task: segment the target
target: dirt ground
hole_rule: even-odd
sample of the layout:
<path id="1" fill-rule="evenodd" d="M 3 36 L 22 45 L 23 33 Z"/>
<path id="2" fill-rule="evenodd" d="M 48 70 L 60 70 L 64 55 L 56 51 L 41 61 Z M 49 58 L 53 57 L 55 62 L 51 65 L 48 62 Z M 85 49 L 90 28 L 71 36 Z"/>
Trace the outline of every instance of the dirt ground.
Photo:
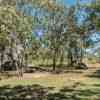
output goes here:
<path id="1" fill-rule="evenodd" d="M 71 80 L 72 79 L 77 80 L 81 80 L 87 78 L 86 76 L 90 76 L 94 74 L 95 72 L 96 74 L 96 71 L 100 70 L 100 64 L 98 63 L 96 64 L 87 64 L 88 68 L 87 70 L 66 70 L 63 74 L 63 72 L 58 74 L 54 73 L 46 72 L 40 72 L 30 73 L 26 73 L 24 74 L 22 79 L 26 79 L 39 78 L 48 77 L 59 76 L 57 77 L 62 76 L 66 76 L 66 80 L 67 78 Z"/>
<path id="2" fill-rule="evenodd" d="M 66 70 L 65 72 L 57 73 L 45 72 L 47 71 L 42 72 L 26 73 L 24 73 L 23 77 L 15 77 L 17 76 L 9 77 L 10 78 L 0 80 L 0 100 L 100 100 L 100 64 L 88 64 L 89 68 L 86 70 Z"/>

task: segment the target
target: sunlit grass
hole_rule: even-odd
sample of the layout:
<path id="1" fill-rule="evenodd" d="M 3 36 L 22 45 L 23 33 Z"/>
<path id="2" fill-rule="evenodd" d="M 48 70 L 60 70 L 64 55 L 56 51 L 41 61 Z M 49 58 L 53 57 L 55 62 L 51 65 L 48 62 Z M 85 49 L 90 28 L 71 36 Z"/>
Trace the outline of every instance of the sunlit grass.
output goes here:
<path id="1" fill-rule="evenodd" d="M 1 80 L 0 83 L 0 87 L 8 85 L 12 87 L 19 86 L 19 85 L 22 86 L 30 86 L 38 84 L 39 85 L 45 87 L 52 87 L 55 89 L 51 90 L 51 93 L 59 93 L 63 94 L 67 96 L 75 96 L 73 97 L 68 97 L 71 98 L 67 100 L 99 100 L 100 100 L 100 80 L 99 78 L 89 77 L 85 75 L 87 74 L 81 73 L 75 73 L 69 72 L 71 73 L 54 74 L 41 73 L 31 74 L 29 75 L 32 75 L 31 78 L 25 78 L 27 77 L 20 78 L 14 77 L 6 79 Z M 35 77 L 36 75 L 40 74 L 41 75 L 39 77 Z M 57 99 L 58 100 L 65 100 L 67 99 Z M 41 74 L 44 74 L 43 77 Z M 53 99 L 53 100 L 57 100 L 55 99 Z M 62 93 L 61 91 L 62 89 Z"/>

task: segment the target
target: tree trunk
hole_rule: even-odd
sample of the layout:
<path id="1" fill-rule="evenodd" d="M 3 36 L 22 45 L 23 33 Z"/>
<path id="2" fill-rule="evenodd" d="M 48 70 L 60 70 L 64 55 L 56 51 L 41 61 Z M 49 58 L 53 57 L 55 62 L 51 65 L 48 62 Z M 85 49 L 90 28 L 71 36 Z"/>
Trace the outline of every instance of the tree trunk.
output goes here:
<path id="1" fill-rule="evenodd" d="M 79 56 L 77 51 L 76 48 L 70 48 L 69 53 L 68 51 L 69 55 L 69 59 L 68 57 L 69 61 L 69 65 L 72 67 L 75 67 L 73 66 L 77 65 L 78 61 L 79 57 L 78 59 Z"/>
<path id="2" fill-rule="evenodd" d="M 56 50 L 54 51 L 53 60 L 53 71 L 55 71 L 56 67 Z"/>
<path id="3" fill-rule="evenodd" d="M 2 50 L 1 51 L 1 60 L 0 71 L 2 71 L 2 67 L 4 60 L 4 53 L 5 47 L 3 46 L 1 46 Z"/>
<path id="4" fill-rule="evenodd" d="M 61 50 L 61 54 L 60 61 L 60 66 L 64 65 L 63 64 L 64 59 L 64 55 L 63 50 Z"/>
<path id="5" fill-rule="evenodd" d="M 18 74 L 19 77 L 22 77 L 23 75 L 23 69 L 20 62 L 18 60 L 16 67 Z"/>
<path id="6" fill-rule="evenodd" d="M 25 67 L 28 67 L 28 54 L 25 54 Z"/>
<path id="7" fill-rule="evenodd" d="M 56 57 L 54 55 L 53 60 L 53 71 L 55 71 L 56 63 Z"/>
<path id="8" fill-rule="evenodd" d="M 2 51 L 1 56 L 1 60 L 0 71 L 2 71 L 2 67 L 4 58 L 4 53 Z"/>
<path id="9" fill-rule="evenodd" d="M 69 48 L 68 53 L 68 66 L 71 67 L 73 66 L 73 56 L 71 48 Z"/>

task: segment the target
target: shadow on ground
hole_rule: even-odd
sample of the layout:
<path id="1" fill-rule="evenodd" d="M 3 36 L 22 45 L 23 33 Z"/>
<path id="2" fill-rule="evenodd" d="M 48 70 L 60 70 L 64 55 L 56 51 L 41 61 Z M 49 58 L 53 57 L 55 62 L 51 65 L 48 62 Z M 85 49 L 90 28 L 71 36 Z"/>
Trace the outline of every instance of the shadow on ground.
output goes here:
<path id="1" fill-rule="evenodd" d="M 75 84 L 69 87 L 64 87 L 58 91 L 54 92 L 54 89 L 56 88 L 52 87 L 45 87 L 38 85 L 37 85 L 21 86 L 21 85 L 13 87 L 12 87 L 9 85 L 0 87 L 0 100 L 100 100 L 100 89 L 99 85 L 97 85 L 95 84 L 96 87 L 98 87 L 98 89 L 79 89 L 76 87 L 81 86 L 85 86 L 85 84 L 82 84 L 78 82 L 75 83 Z"/>
<path id="2" fill-rule="evenodd" d="M 42 72 L 48 72 L 54 74 L 52 73 L 56 74 L 67 73 L 72 73 L 70 72 L 75 73 L 84 73 L 82 72 L 86 69 L 75 69 L 75 67 L 70 67 L 67 65 L 63 64 L 62 66 L 58 65 L 56 67 L 55 71 L 52 70 L 52 66 L 54 65 L 50 64 L 52 65 L 43 65 L 41 64 L 37 66 L 31 66 L 27 67 L 26 71 L 25 72 L 25 73 L 29 73 Z"/>
<path id="3" fill-rule="evenodd" d="M 100 78 L 100 69 L 98 70 L 97 70 L 93 73 L 91 75 L 87 75 L 88 77 L 93 78 Z"/>

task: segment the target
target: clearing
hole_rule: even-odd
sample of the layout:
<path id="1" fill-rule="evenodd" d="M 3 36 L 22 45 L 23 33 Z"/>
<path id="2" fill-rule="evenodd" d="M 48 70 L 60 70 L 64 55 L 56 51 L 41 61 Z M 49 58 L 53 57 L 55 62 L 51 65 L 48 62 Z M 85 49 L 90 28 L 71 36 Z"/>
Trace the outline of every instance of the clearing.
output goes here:
<path id="1" fill-rule="evenodd" d="M 0 100 L 100 100 L 100 64 L 96 65 L 95 64 L 90 66 L 97 66 L 95 67 L 91 67 L 87 70 L 79 70 L 67 71 L 64 73 L 55 74 L 47 72 L 39 72 L 28 74 L 24 74 L 23 78 L 13 77 L 11 77 L 7 79 L 0 80 Z"/>

